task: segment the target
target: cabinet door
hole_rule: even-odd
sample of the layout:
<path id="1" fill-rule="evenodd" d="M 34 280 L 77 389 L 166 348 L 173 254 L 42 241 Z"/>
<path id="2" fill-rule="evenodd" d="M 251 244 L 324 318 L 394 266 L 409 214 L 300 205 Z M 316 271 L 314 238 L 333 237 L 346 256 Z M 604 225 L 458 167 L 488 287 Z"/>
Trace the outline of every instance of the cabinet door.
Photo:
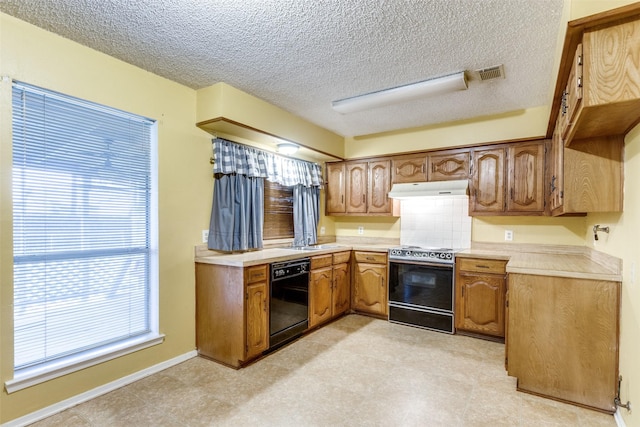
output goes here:
<path id="1" fill-rule="evenodd" d="M 346 213 L 367 213 L 367 208 L 366 196 L 367 194 L 367 162 L 350 162 L 346 164 Z"/>
<path id="2" fill-rule="evenodd" d="M 332 316 L 335 317 L 347 311 L 350 306 L 350 284 L 349 265 L 346 263 L 333 265 L 333 281 L 332 304 L 333 311 Z"/>
<path id="3" fill-rule="evenodd" d="M 469 151 L 460 152 L 456 151 L 446 151 L 434 153 L 428 156 L 428 168 L 429 174 L 428 181 L 459 180 L 468 179 L 469 175 Z"/>
<path id="4" fill-rule="evenodd" d="M 368 178 L 367 201 L 368 207 L 367 211 L 370 213 L 391 213 L 391 202 L 388 196 L 390 189 L 390 160 L 383 160 L 368 163 Z"/>
<path id="5" fill-rule="evenodd" d="M 266 281 L 247 285 L 246 290 L 246 354 L 245 361 L 267 350 L 269 343 L 268 304 L 268 286 Z"/>
<path id="6" fill-rule="evenodd" d="M 473 151 L 473 190 L 471 194 L 471 202 L 470 211 L 474 213 L 480 212 L 495 213 L 503 212 L 505 207 L 504 200 L 504 168 L 505 152 L 503 148 L 479 150 Z"/>
<path id="7" fill-rule="evenodd" d="M 394 157 L 392 161 L 392 183 L 402 183 L 423 182 L 427 180 L 427 176 L 425 164 L 427 156 L 423 154 L 415 155 Z"/>
<path id="8" fill-rule="evenodd" d="M 559 118 L 556 125 L 551 142 L 548 159 L 547 159 L 550 171 L 548 197 L 549 209 L 552 214 L 559 211 L 563 207 L 564 184 L 564 168 L 563 164 L 564 154 L 564 142 L 560 134 Z"/>
<path id="9" fill-rule="evenodd" d="M 341 162 L 339 163 L 327 163 L 327 179 L 326 202 L 326 210 L 327 214 L 340 213 L 346 213 L 345 194 L 346 183 L 345 180 L 345 164 Z"/>
<path id="10" fill-rule="evenodd" d="M 332 306 L 332 289 L 333 285 L 332 278 L 332 267 L 327 267 L 317 270 L 311 270 L 310 275 L 309 304 L 309 327 L 313 327 L 322 323 L 330 319 L 332 314 L 331 310 Z"/>
<path id="11" fill-rule="evenodd" d="M 387 305 L 387 273 L 386 266 L 378 264 L 357 263 L 354 276 L 353 303 L 355 310 L 380 315 L 386 315 L 388 310 Z"/>
<path id="12" fill-rule="evenodd" d="M 505 277 L 500 275 L 487 275 L 468 273 L 459 273 L 456 280 L 457 293 L 456 322 L 456 328 L 478 333 L 504 337 L 505 325 Z"/>
<path id="13" fill-rule="evenodd" d="M 509 192 L 507 206 L 508 211 L 513 212 L 538 212 L 542 213 L 544 209 L 544 141 L 539 142 L 512 146 L 508 147 L 508 162 L 509 166 L 508 183 Z"/>
<path id="14" fill-rule="evenodd" d="M 583 65 L 582 44 L 578 44 L 567 84 L 563 97 L 560 114 L 561 118 L 561 134 L 563 139 L 567 137 L 568 132 L 572 125 L 576 117 L 576 113 L 580 109 L 583 96 Z"/>

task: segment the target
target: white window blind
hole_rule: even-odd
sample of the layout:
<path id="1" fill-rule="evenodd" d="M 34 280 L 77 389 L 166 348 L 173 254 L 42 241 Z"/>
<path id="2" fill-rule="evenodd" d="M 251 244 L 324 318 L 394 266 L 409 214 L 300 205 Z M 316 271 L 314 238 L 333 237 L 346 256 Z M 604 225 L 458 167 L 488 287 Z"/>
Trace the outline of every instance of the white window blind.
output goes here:
<path id="1" fill-rule="evenodd" d="M 152 288 L 154 279 L 152 255 L 152 148 L 154 144 L 154 121 L 25 84 L 15 82 L 13 86 L 13 237 L 14 259 L 14 366 L 17 371 L 98 349 L 149 333 L 153 326 Z"/>

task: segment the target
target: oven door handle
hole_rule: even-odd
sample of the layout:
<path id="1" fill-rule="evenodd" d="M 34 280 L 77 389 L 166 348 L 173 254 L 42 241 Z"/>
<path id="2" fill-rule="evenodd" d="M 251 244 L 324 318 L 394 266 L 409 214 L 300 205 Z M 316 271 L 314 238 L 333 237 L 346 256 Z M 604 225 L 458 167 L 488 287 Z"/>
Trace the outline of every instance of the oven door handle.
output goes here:
<path id="1" fill-rule="evenodd" d="M 440 263 L 420 261 L 408 260 L 390 260 L 388 264 L 397 264 L 414 265 L 419 266 L 434 267 L 446 269 L 453 269 L 454 265 L 453 263 Z"/>

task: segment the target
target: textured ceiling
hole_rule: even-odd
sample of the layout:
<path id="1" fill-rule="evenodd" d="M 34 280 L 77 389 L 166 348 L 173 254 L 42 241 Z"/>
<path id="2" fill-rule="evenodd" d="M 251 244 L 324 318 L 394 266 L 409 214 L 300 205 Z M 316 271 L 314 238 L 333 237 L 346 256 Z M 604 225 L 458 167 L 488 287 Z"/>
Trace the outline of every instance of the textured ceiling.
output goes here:
<path id="1" fill-rule="evenodd" d="M 0 0 L 1 11 L 162 76 L 196 89 L 224 82 L 344 136 L 354 136 L 427 125 L 513 111 L 550 103 L 555 78 L 553 66 L 564 0 L 135 0 Z M 331 101 L 466 70 L 471 71 L 504 63 L 505 78 L 481 82 L 471 72 L 468 90 L 407 103 L 343 115 L 332 110 Z"/>

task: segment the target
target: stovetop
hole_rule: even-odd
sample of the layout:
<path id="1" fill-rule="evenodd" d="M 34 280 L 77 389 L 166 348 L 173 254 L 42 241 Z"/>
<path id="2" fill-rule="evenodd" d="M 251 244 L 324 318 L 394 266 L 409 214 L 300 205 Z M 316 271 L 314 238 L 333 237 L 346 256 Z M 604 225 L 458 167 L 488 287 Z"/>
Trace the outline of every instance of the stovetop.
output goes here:
<path id="1" fill-rule="evenodd" d="M 452 248 L 420 247 L 421 246 L 402 246 L 389 249 L 389 260 L 400 260 L 434 262 L 448 264 L 454 264 L 454 255 L 457 250 Z"/>

